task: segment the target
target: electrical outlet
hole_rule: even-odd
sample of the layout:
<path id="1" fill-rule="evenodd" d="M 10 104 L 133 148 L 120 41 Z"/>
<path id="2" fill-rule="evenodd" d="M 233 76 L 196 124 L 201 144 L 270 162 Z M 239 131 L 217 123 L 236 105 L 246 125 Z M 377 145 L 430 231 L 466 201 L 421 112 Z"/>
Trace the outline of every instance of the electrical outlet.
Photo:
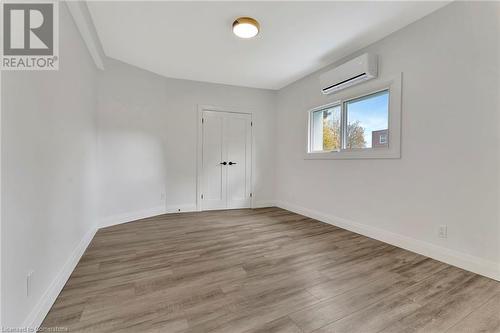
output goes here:
<path id="1" fill-rule="evenodd" d="M 31 295 L 32 291 L 32 283 L 34 271 L 29 271 L 26 277 L 26 296 L 29 297 Z"/>
<path id="2" fill-rule="evenodd" d="M 446 239 L 447 237 L 447 226 L 445 225 L 440 225 L 439 227 L 438 234 L 439 238 L 441 238 Z"/>

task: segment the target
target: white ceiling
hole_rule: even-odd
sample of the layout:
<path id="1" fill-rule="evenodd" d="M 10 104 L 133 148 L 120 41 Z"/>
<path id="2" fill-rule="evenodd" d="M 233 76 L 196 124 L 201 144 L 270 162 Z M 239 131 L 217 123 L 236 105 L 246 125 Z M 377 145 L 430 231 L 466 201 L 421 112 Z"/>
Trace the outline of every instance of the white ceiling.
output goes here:
<path id="1" fill-rule="evenodd" d="M 367 2 L 208 2 L 187 2 L 91 1 L 88 6 L 106 55 L 167 77 L 177 78 L 259 88 L 278 89 L 312 72 L 378 40 L 445 5 L 447 2 L 423 2 L 419 1 L 383 2 L 379 1 Z M 261 32 L 255 39 L 243 40 L 232 35 L 231 24 L 238 16 L 252 16 L 261 23 Z"/>

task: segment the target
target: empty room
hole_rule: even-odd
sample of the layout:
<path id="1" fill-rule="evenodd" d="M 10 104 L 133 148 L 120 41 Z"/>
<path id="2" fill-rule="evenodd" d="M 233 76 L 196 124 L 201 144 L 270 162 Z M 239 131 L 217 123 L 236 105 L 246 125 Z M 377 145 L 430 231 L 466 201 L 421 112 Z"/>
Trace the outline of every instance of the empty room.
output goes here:
<path id="1" fill-rule="evenodd" d="M 261 333 L 453 333 L 500 332 L 500 1 L 109 1 L 3 0 L 0 4 L 1 151 L 0 208 L 0 326 L 2 332 Z"/>

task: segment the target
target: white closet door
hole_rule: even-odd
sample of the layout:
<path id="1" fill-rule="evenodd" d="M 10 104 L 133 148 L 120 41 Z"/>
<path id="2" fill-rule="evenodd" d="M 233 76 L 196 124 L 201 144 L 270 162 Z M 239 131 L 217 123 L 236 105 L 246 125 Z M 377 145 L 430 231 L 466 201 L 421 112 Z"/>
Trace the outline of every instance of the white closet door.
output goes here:
<path id="1" fill-rule="evenodd" d="M 222 114 L 215 112 L 211 112 L 205 111 L 203 117 L 203 139 L 202 154 L 203 158 L 202 162 L 203 166 L 202 171 L 203 192 L 202 209 L 206 210 L 217 209 L 225 209 L 227 205 L 226 174 L 227 170 L 225 166 L 220 163 L 224 161 L 225 153 L 223 150 L 223 145 L 224 137 L 223 133 L 224 123 L 224 118 Z"/>
<path id="2" fill-rule="evenodd" d="M 250 115 L 246 114 L 234 114 L 233 116 L 225 118 L 225 142 L 227 154 L 227 208 L 246 208 L 251 206 L 250 190 L 251 180 L 251 122 Z"/>
<path id="3" fill-rule="evenodd" d="M 249 114 L 209 111 L 203 111 L 202 142 L 202 210 L 241 208 L 247 208 L 251 206 L 251 150 L 251 118 Z"/>

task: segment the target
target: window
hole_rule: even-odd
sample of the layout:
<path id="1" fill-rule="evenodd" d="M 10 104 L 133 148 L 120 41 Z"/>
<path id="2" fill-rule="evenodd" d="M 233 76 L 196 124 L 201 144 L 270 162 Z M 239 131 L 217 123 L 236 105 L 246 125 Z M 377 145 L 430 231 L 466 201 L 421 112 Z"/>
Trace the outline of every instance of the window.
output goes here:
<path id="1" fill-rule="evenodd" d="M 380 145 L 387 145 L 387 130 L 382 131 L 385 133 L 381 133 L 378 137 L 379 138 L 378 143 Z M 378 132 L 380 132 L 379 130 Z"/>
<path id="2" fill-rule="evenodd" d="M 311 112 L 311 140 L 310 152 L 328 152 L 344 150 L 388 147 L 388 127 L 389 105 L 389 90 L 384 90 L 379 92 L 343 102 Z"/>
<path id="3" fill-rule="evenodd" d="M 335 94 L 339 101 L 309 111 L 309 133 L 306 159 L 392 158 L 400 158 L 401 78 L 397 78 L 389 82 L 383 83 L 369 84 Z"/>
<path id="4" fill-rule="evenodd" d="M 325 151 L 339 151 L 341 142 L 340 135 L 341 108 L 339 105 L 327 108 L 312 112 L 312 150 L 316 152 Z"/>
<path id="5" fill-rule="evenodd" d="M 388 126 L 389 96 L 389 90 L 379 92 L 358 98 L 344 102 L 345 113 L 347 120 L 345 149 L 378 148 L 388 146 L 387 142 L 380 145 L 381 136 L 385 135 L 387 140 Z"/>

